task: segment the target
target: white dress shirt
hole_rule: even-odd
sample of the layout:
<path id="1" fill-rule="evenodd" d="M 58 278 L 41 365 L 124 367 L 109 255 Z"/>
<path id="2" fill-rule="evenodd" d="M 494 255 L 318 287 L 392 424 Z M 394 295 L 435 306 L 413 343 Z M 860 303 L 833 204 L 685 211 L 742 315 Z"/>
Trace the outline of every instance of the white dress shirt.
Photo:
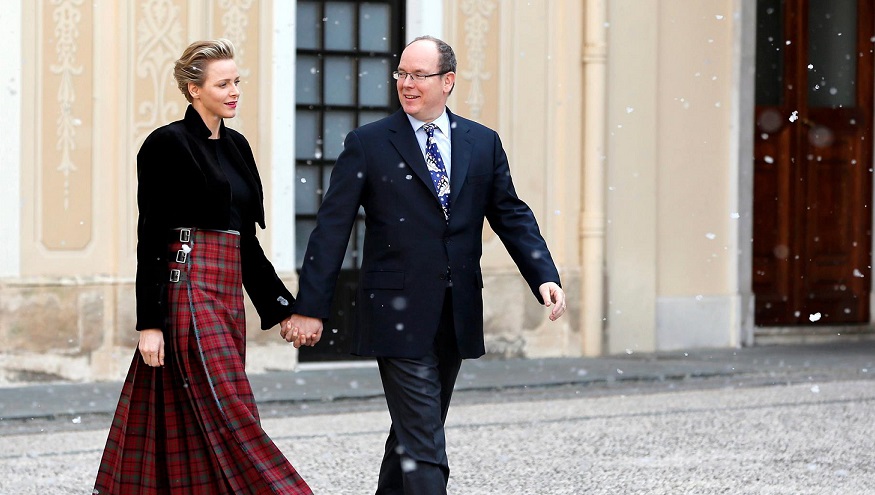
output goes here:
<path id="1" fill-rule="evenodd" d="M 446 110 L 437 118 L 433 122 L 437 128 L 434 134 L 435 140 L 447 173 L 447 178 L 451 179 L 451 159 L 450 122 Z M 413 128 L 422 153 L 424 158 L 426 155 L 427 134 L 422 126 L 426 124 L 408 114 L 407 116 Z"/>

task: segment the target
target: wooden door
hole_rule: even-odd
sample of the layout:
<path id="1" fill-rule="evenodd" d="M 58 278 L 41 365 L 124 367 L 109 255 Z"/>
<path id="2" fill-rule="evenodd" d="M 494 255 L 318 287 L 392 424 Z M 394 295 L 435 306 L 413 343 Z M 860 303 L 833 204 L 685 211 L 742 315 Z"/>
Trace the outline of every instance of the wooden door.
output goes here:
<path id="1" fill-rule="evenodd" d="M 758 0 L 757 16 L 753 270 L 753 289 L 755 296 L 755 323 L 759 326 L 811 325 L 868 323 L 871 268 L 873 109 L 873 42 L 875 34 L 873 0 Z"/>

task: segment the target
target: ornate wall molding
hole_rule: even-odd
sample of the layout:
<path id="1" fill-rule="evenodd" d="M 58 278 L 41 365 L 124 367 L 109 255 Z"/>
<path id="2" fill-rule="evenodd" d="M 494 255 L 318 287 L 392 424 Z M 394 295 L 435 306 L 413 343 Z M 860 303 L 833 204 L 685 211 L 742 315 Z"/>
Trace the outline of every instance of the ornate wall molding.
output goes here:
<path id="1" fill-rule="evenodd" d="M 247 38 L 250 21 L 249 16 L 255 0 L 221 0 L 219 4 L 224 11 L 221 17 L 223 29 L 223 36 L 233 41 L 236 49 L 235 57 L 242 78 L 248 76 L 251 72 L 246 63 L 246 52 Z"/>
<path id="2" fill-rule="evenodd" d="M 459 71 L 460 76 L 472 82 L 465 102 L 469 105 L 472 118 L 476 120 L 480 118 L 485 102 L 485 97 L 482 82 L 491 78 L 492 74 L 486 68 L 488 36 L 490 24 L 490 19 L 497 6 L 494 0 L 464 0 L 461 5 L 461 10 L 466 16 L 464 26 L 466 53 L 466 63 L 472 69 Z"/>
<path id="3" fill-rule="evenodd" d="M 55 47 L 57 58 L 56 63 L 50 66 L 50 71 L 59 76 L 59 84 L 57 94 L 57 102 L 60 110 L 56 122 L 56 147 L 60 154 L 60 162 L 56 170 L 63 175 L 63 209 L 70 210 L 70 176 L 77 171 L 72 154 L 76 147 L 76 129 L 82 122 L 73 115 L 73 105 L 76 99 L 76 93 L 73 79 L 83 73 L 83 66 L 76 61 L 77 44 L 79 36 L 79 24 L 82 18 L 80 8 L 84 0 L 53 0 L 52 4 L 56 7 L 51 14 L 54 22 L 54 34 L 57 41 Z"/>
<path id="4" fill-rule="evenodd" d="M 250 39 L 250 31 L 253 25 L 257 25 L 258 19 L 251 20 L 250 17 L 257 14 L 257 0 L 220 0 L 219 5 L 222 12 L 219 20 L 221 24 L 220 28 L 221 36 L 233 41 L 235 48 L 235 59 L 242 82 L 248 85 L 253 74 L 248 58 L 250 45 L 258 41 Z M 245 134 L 246 121 L 250 119 L 243 118 L 244 113 L 226 124 Z M 253 86 L 251 94 L 244 93 L 245 98 L 244 103 L 252 109 L 248 114 L 254 115 L 256 110 L 256 100 Z M 255 139 L 253 134 L 249 139 Z"/>
<path id="5" fill-rule="evenodd" d="M 88 69 L 92 66 L 93 48 L 92 10 L 86 0 L 52 0 L 42 5 L 39 14 L 39 32 L 43 33 L 39 50 L 40 56 L 36 82 L 41 111 L 35 117 L 40 131 L 36 140 L 38 171 L 35 177 L 38 194 L 34 199 L 35 241 L 42 250 L 71 252 L 83 249 L 91 242 L 93 233 L 93 154 L 92 145 L 93 108 L 91 97 L 93 90 L 93 73 Z"/>
<path id="6" fill-rule="evenodd" d="M 136 150 L 150 132 L 159 126 L 181 118 L 183 101 L 167 98 L 168 86 L 175 88 L 172 77 L 172 65 L 179 55 L 179 51 L 184 47 L 181 7 L 171 0 L 148 0 L 141 5 L 141 15 L 136 18 L 137 33 L 134 66 L 137 79 L 146 84 L 145 92 L 151 93 L 151 99 L 141 100 L 137 106 L 135 113 L 134 133 L 135 139 L 133 144 Z"/>

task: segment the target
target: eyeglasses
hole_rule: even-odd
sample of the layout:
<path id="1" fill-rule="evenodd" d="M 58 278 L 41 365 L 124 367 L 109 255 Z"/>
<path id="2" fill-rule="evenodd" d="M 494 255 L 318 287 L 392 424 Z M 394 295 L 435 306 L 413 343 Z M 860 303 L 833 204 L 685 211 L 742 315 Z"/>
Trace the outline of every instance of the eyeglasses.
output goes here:
<path id="1" fill-rule="evenodd" d="M 395 70 L 397 71 L 393 71 L 392 75 L 395 80 L 399 80 L 406 81 L 408 76 L 412 77 L 416 81 L 423 81 L 430 77 L 436 76 L 440 76 L 448 73 L 450 71 L 445 71 L 437 73 L 429 74 L 425 74 L 411 73 Z"/>

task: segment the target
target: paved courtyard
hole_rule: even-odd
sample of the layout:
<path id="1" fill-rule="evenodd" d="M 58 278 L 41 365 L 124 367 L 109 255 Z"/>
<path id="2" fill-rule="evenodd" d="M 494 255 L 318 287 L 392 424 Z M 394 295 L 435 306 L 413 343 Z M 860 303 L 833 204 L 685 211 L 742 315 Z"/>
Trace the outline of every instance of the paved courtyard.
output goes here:
<path id="1" fill-rule="evenodd" d="M 871 418 L 875 399 L 875 380 L 810 381 L 768 386 L 723 384 L 688 389 L 664 383 L 594 394 L 575 386 L 474 395 L 461 394 L 448 419 L 448 438 L 451 466 L 450 493 L 462 495 L 558 494 L 834 494 L 838 495 L 871 494 L 875 485 L 875 423 Z M 303 406 L 268 404 L 261 407 L 264 427 L 319 495 L 373 494 L 383 441 L 390 421 L 378 400 Z M 0 494 L 19 495 L 89 494 L 109 424 L 105 414 L 0 427 Z"/>

